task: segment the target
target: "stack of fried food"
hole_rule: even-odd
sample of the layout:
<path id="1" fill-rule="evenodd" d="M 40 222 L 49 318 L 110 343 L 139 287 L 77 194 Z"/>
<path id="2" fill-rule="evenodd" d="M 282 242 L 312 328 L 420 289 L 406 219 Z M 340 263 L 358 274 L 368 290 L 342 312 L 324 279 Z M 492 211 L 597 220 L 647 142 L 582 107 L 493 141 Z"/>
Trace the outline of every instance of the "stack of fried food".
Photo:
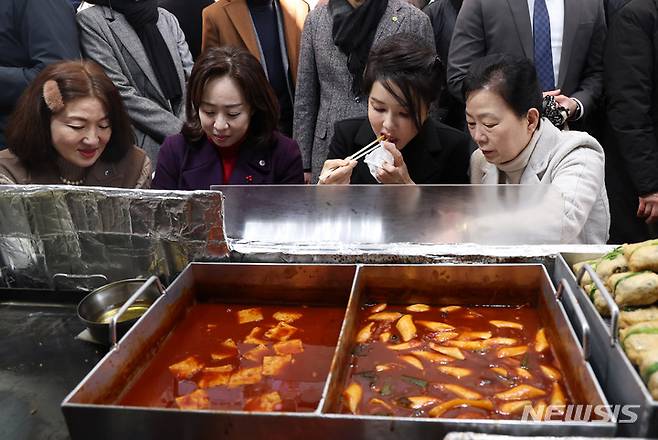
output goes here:
<path id="1" fill-rule="evenodd" d="M 577 263 L 572 267 L 577 275 L 584 264 L 589 264 L 595 271 L 620 309 L 619 327 L 620 331 L 619 337 L 620 343 L 630 361 L 639 368 L 640 374 L 647 385 L 654 399 L 658 400 L 658 273 L 658 240 L 651 240 L 640 243 L 625 244 L 597 259 Z M 586 272 L 581 281 L 581 286 L 602 316 L 610 316 L 610 310 L 590 276 Z"/>

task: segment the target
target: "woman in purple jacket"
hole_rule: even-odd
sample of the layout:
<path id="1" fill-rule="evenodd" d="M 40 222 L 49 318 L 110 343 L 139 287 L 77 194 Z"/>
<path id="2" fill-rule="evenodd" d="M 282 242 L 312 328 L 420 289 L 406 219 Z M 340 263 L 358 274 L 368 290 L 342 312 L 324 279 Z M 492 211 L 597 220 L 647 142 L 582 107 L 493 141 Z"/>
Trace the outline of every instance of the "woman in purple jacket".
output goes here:
<path id="1" fill-rule="evenodd" d="M 186 190 L 206 190 L 212 185 L 276 184 L 303 184 L 303 171 L 300 151 L 296 142 L 275 131 L 279 115 L 278 103 L 259 62 L 245 50 L 231 47 L 211 48 L 201 55 L 195 64 L 189 80 L 186 107 L 187 120 L 180 134 L 167 137 L 160 148 L 155 175 L 151 187 L 157 189 Z"/>

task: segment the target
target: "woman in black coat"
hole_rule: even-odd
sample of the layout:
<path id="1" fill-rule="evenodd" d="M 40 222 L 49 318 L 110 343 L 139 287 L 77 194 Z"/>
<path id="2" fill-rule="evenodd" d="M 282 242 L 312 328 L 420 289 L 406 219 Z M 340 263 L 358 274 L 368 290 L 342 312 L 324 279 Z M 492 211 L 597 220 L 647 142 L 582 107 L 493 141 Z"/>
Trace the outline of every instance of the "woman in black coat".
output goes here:
<path id="1" fill-rule="evenodd" d="M 401 34 L 384 40 L 370 53 L 363 80 L 364 92 L 368 94 L 368 118 L 349 119 L 337 122 L 327 158 L 320 176 L 320 184 L 373 184 L 377 183 L 394 184 L 453 184 L 468 183 L 467 171 L 469 160 L 470 138 L 464 133 L 432 120 L 428 116 L 429 106 L 436 97 L 442 65 L 431 48 L 422 44 L 413 35 Z M 362 160 L 343 160 L 379 137 L 385 137 L 380 149 L 365 158 L 369 164 Z"/>

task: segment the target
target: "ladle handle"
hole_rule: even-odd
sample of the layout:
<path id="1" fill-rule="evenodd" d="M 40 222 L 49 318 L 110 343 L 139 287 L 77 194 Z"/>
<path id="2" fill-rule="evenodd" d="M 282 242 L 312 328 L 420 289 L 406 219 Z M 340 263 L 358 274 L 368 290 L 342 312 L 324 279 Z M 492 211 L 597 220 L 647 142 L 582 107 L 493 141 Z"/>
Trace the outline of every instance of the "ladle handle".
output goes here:
<path id="1" fill-rule="evenodd" d="M 151 276 L 122 306 L 110 321 L 110 341 L 112 345 L 112 349 L 116 348 L 118 344 L 117 337 L 117 324 L 121 316 L 154 282 L 161 294 L 165 291 L 160 281 L 157 276 Z"/>

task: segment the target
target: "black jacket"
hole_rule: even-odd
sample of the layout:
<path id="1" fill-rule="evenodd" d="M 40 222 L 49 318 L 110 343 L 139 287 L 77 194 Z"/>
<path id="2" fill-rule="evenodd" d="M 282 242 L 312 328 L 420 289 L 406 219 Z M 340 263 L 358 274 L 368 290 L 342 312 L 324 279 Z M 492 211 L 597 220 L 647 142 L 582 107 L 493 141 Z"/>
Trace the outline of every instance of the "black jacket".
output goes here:
<path id="1" fill-rule="evenodd" d="M 4 147 L 4 131 L 7 119 L 23 91 L 42 69 L 47 65 L 63 59 L 80 59 L 78 34 L 75 19 L 75 12 L 68 0 L 2 0 L 0 4 L 0 150 Z"/>
<path id="2" fill-rule="evenodd" d="M 628 204 L 627 212 L 622 216 L 630 221 L 634 220 L 639 196 L 658 192 L 658 0 L 628 0 L 615 14 L 610 23 L 605 52 L 604 87 L 606 91 L 606 105 L 608 126 L 606 140 L 603 144 L 606 151 L 606 182 L 611 204 L 612 224 L 615 229 L 616 211 L 622 202 Z"/>
<path id="3" fill-rule="evenodd" d="M 465 113 L 464 104 L 449 93 L 446 82 L 446 75 L 448 54 L 456 19 L 462 4 L 462 0 L 435 0 L 427 5 L 423 10 L 429 17 L 432 25 L 437 53 L 442 63 L 443 78 L 441 84 L 442 88 L 438 102 L 438 116 L 442 122 L 448 125 L 465 131 Z"/>
<path id="4" fill-rule="evenodd" d="M 421 130 L 401 151 L 411 179 L 417 184 L 469 184 L 467 173 L 470 157 L 470 137 L 464 133 L 440 123 L 427 119 Z M 335 124 L 334 135 L 331 142 L 327 159 L 342 159 L 354 153 L 373 141 L 376 137 L 367 118 L 356 118 L 340 121 Z M 378 184 L 363 159 L 359 159 L 357 166 L 353 170 L 350 183 L 355 184 Z"/>

